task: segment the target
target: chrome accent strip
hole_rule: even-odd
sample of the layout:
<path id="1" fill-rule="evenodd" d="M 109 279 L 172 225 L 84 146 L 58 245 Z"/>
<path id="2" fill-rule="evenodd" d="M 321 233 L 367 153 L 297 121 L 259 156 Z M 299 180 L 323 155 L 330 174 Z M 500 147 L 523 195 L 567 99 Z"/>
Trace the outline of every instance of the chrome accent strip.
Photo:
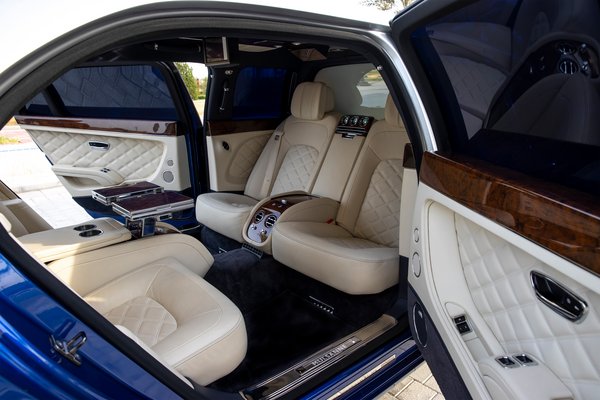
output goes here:
<path id="1" fill-rule="evenodd" d="M 261 398 L 267 400 L 277 398 L 291 391 L 332 365 L 342 360 L 357 350 L 363 347 L 371 341 L 395 326 L 397 322 L 395 318 L 385 314 L 372 323 L 341 339 L 321 350 L 315 353 L 279 374 L 239 392 L 242 397 L 249 400 L 254 399 L 251 395 L 253 390 L 266 389 L 270 384 L 274 391 Z"/>

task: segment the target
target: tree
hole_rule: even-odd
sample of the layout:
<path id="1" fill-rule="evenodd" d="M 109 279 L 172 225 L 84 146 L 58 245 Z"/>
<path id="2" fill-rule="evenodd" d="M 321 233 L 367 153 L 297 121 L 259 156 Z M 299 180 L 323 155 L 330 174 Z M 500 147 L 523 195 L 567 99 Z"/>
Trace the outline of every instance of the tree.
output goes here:
<path id="1" fill-rule="evenodd" d="M 200 96 L 200 89 L 197 81 L 193 74 L 192 68 L 186 63 L 176 62 L 175 64 L 179 72 L 190 95 L 193 100 L 197 100 Z"/>
<path id="2" fill-rule="evenodd" d="M 363 5 L 376 7 L 383 11 L 391 10 L 397 7 L 397 6 L 403 8 L 407 6 L 415 0 L 362 0 Z"/>

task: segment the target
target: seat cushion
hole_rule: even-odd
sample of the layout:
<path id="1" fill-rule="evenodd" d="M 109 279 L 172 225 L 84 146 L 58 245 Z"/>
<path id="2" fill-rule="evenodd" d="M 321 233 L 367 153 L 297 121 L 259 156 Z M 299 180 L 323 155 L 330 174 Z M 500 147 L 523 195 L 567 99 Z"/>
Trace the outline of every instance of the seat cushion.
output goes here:
<path id="1" fill-rule="evenodd" d="M 196 219 L 209 228 L 223 235 L 238 241 L 242 243 L 242 228 L 251 211 L 258 201 L 250 197 L 244 195 L 228 193 L 206 193 L 198 196 L 196 204 Z"/>
<path id="2" fill-rule="evenodd" d="M 86 295 L 84 299 L 114 324 L 124 326 L 132 332 L 148 346 L 163 360 L 183 375 L 192 379 L 203 386 L 226 375 L 235 369 L 244 358 L 247 346 L 247 339 L 243 317 L 235 305 L 226 297 L 204 280 L 176 261 L 163 259 L 136 270 L 109 283 Z"/>
<path id="3" fill-rule="evenodd" d="M 202 278 L 214 261 L 207 249 L 197 240 L 190 236 L 181 234 L 167 234 L 144 238 L 64 258 L 48 264 L 47 268 L 115 325 L 123 326 L 153 351 L 159 359 L 185 376 L 204 385 L 224 376 L 236 368 L 245 356 L 247 340 L 243 317 L 235 305 L 226 297 Z"/>
<path id="4" fill-rule="evenodd" d="M 347 231 L 338 225 L 316 222 L 277 222 L 272 234 L 273 246 L 273 254 L 276 259 L 286 265 L 300 272 L 317 280 L 349 294 L 369 294 L 378 293 L 398 283 L 399 261 L 398 249 L 384 246 L 368 240 L 354 237 Z"/>

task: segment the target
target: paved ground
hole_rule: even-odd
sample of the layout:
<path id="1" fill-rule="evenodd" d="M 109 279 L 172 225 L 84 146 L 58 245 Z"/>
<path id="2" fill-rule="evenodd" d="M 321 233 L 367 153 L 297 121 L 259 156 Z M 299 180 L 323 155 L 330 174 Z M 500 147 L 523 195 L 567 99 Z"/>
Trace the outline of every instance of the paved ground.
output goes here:
<path id="1" fill-rule="evenodd" d="M 0 179 L 4 182 L 55 228 L 81 223 L 90 219 L 89 215 L 76 203 L 72 199 L 68 192 L 60 183 L 50 168 L 50 164 L 25 132 L 16 126 L 9 126 L 0 131 L 0 136 L 4 136 L 19 139 L 19 144 L 0 145 Z M 426 363 L 423 363 L 408 375 L 388 389 L 378 400 L 390 400 L 394 399 L 411 400 L 443 400 L 444 398 Z"/>
<path id="2" fill-rule="evenodd" d="M 443 400 L 444 398 L 438 385 L 432 375 L 427 363 L 424 362 L 416 368 L 404 378 L 397 382 L 386 391 L 383 395 L 379 396 L 377 400 L 393 400 L 397 399 L 408 400 Z"/>

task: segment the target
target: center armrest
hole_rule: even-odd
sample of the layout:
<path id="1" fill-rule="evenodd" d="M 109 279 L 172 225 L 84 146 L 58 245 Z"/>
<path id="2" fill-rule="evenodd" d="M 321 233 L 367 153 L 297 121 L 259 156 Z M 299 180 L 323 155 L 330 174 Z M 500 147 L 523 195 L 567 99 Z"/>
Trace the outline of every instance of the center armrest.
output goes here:
<path id="1" fill-rule="evenodd" d="M 99 218 L 81 224 L 29 234 L 19 237 L 19 241 L 32 253 L 39 259 L 44 262 L 48 262 L 77 254 L 104 247 L 131 239 L 131 233 L 126 227 L 117 221 L 111 218 Z"/>

